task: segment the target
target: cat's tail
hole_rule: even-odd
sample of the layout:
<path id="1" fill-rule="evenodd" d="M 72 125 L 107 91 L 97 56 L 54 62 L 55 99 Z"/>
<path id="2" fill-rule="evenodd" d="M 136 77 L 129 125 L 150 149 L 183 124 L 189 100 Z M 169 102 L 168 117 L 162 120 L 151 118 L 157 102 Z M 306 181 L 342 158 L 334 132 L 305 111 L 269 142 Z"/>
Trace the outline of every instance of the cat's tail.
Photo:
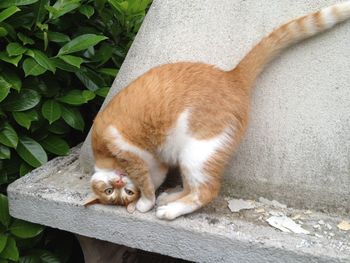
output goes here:
<path id="1" fill-rule="evenodd" d="M 281 26 L 273 31 L 259 42 L 241 61 L 231 72 L 238 73 L 242 79 L 246 81 L 247 86 L 250 88 L 259 74 L 260 74 L 266 64 L 284 49 L 289 46 L 304 39 L 311 37 L 332 27 L 338 23 L 350 18 L 350 1 L 346 1 L 323 9 L 317 12 L 293 20 Z"/>

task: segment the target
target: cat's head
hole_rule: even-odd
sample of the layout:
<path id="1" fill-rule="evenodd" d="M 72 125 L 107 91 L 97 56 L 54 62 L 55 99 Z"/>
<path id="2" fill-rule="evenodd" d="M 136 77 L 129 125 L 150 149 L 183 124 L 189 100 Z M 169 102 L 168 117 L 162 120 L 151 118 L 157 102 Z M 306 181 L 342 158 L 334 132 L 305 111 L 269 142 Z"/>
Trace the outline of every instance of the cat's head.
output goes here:
<path id="1" fill-rule="evenodd" d="M 87 201 L 85 204 L 86 205 L 97 203 L 126 206 L 129 212 L 133 212 L 135 208 L 135 202 L 139 199 L 140 195 L 140 191 L 128 177 L 126 174 L 117 170 L 102 169 L 95 166 L 95 172 L 91 179 L 91 187 L 93 191 L 95 196 Z"/>

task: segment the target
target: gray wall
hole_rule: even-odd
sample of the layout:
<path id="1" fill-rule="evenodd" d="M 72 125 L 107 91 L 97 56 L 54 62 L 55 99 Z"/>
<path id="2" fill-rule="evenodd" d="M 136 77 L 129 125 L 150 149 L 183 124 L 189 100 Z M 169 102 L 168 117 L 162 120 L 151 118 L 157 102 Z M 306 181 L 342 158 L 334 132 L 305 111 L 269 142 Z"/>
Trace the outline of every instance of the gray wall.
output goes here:
<path id="1" fill-rule="evenodd" d="M 261 196 L 277 199 L 290 205 L 345 211 L 350 208 L 350 22 L 346 22 L 323 34 L 290 48 L 268 66 L 257 82 L 252 101 L 252 108 L 250 126 L 246 135 L 225 175 L 223 190 L 227 194 L 248 198 L 255 198 Z M 229 69 L 235 66 L 256 42 L 278 25 L 298 16 L 306 14 L 340 1 L 328 0 L 276 0 L 272 1 L 254 0 L 183 0 L 179 1 L 155 0 L 133 44 L 106 100 L 110 98 L 133 79 L 156 65 L 178 61 L 198 61 L 214 64 L 224 69 Z M 89 170 L 93 163 L 91 159 L 90 140 L 88 136 L 83 148 L 80 162 Z"/>

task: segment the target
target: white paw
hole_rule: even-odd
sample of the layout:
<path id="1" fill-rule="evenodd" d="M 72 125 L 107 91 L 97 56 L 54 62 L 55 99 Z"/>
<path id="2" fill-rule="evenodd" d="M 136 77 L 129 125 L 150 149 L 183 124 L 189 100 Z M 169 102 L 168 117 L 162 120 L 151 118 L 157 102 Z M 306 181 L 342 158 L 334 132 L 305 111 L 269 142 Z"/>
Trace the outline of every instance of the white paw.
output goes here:
<path id="1" fill-rule="evenodd" d="M 156 216 L 160 219 L 172 220 L 182 215 L 190 213 L 196 209 L 196 207 L 192 205 L 183 203 L 181 202 L 173 202 L 159 207 L 158 207 L 156 212 Z"/>
<path id="2" fill-rule="evenodd" d="M 163 192 L 157 197 L 156 204 L 158 205 L 162 205 L 165 203 L 163 202 L 165 198 L 169 195 L 167 192 Z"/>
<path id="3" fill-rule="evenodd" d="M 146 198 L 142 197 L 137 201 L 136 205 L 136 209 L 141 212 L 143 213 L 148 211 L 152 209 L 155 203 L 155 201 L 154 200 L 150 200 Z"/>

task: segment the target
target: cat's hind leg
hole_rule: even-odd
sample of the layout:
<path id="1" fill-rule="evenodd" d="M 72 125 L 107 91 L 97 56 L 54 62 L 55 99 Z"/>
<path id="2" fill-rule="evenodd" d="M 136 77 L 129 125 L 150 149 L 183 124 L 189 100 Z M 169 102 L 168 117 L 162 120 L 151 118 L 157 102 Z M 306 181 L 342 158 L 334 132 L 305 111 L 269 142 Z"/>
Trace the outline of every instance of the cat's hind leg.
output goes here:
<path id="1" fill-rule="evenodd" d="M 190 188 L 186 192 L 185 189 L 181 192 L 170 194 L 164 197 L 156 211 L 156 216 L 161 219 L 172 220 L 182 215 L 188 214 L 196 210 L 205 205 L 214 199 L 218 195 L 220 186 L 220 181 L 219 179 L 216 181 L 196 184 L 192 184 Z M 189 181 L 187 178 L 192 175 L 189 173 L 184 176 L 184 180 Z"/>
<path id="2" fill-rule="evenodd" d="M 218 137 L 210 140 L 200 142 L 196 145 L 191 144 L 186 147 L 180 161 L 180 165 L 184 188 L 187 192 L 182 192 L 167 196 L 162 200 L 164 205 L 160 205 L 157 209 L 156 216 L 161 219 L 172 220 L 182 215 L 190 213 L 211 202 L 219 193 L 221 181 L 221 175 L 226 164 L 229 159 L 233 144 L 231 143 L 231 139 L 227 137 L 227 140 Z"/>
<path id="3" fill-rule="evenodd" d="M 189 193 L 189 188 L 177 189 L 177 187 L 173 189 L 169 189 L 160 194 L 157 198 L 156 203 L 158 206 L 162 206 L 174 201 L 175 201 L 183 197 Z"/>

